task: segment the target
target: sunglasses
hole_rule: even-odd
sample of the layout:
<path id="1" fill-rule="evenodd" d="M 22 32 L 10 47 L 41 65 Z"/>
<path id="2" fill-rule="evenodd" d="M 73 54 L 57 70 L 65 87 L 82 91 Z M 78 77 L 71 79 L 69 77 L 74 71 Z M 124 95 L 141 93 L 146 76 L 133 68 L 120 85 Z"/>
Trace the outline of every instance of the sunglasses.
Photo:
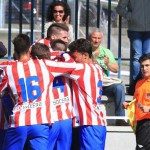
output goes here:
<path id="1" fill-rule="evenodd" d="M 61 14 L 65 12 L 62 10 L 60 10 L 56 11 L 58 10 L 53 10 L 53 13 L 55 13 L 59 12 Z"/>

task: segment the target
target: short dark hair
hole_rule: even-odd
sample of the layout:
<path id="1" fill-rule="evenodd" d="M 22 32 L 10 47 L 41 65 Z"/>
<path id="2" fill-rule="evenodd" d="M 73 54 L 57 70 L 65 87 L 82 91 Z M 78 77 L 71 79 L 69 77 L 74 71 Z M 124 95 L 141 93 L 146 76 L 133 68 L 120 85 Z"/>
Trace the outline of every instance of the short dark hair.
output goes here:
<path id="1" fill-rule="evenodd" d="M 3 43 L 0 41 L 0 58 L 4 57 L 7 53 L 7 50 Z"/>
<path id="2" fill-rule="evenodd" d="M 28 36 L 25 34 L 19 34 L 13 39 L 12 43 L 14 44 L 14 51 L 18 54 L 16 55 L 20 56 L 20 54 L 25 53 L 27 53 L 30 47 L 30 45 L 31 45 L 29 36 Z"/>
<path id="3" fill-rule="evenodd" d="M 44 45 L 46 44 L 40 43 L 36 43 L 32 45 L 31 50 L 31 55 L 33 59 L 38 59 L 36 58 L 41 59 L 50 59 L 50 51 L 48 47 L 49 46 Z"/>
<path id="4" fill-rule="evenodd" d="M 53 21 L 54 21 L 54 17 L 53 14 L 55 5 L 56 6 L 62 6 L 64 10 L 64 14 L 63 21 L 65 21 L 69 15 L 71 17 L 71 10 L 68 4 L 62 1 L 54 1 L 50 3 L 48 7 L 47 12 L 46 21 L 50 22 Z M 70 19 L 71 22 L 71 18 Z"/>
<path id="5" fill-rule="evenodd" d="M 78 39 L 70 43 L 68 49 L 69 47 L 70 53 L 77 52 L 84 53 L 88 53 L 90 58 L 92 57 L 92 48 L 91 44 L 88 40 L 82 38 Z"/>
<path id="6" fill-rule="evenodd" d="M 47 31 L 47 38 L 48 38 L 52 37 L 50 36 L 54 34 L 55 35 L 59 35 L 61 30 L 69 32 L 68 31 L 69 29 L 67 25 L 63 23 L 54 23 L 50 25 Z"/>
<path id="7" fill-rule="evenodd" d="M 51 43 L 51 47 L 54 51 L 58 50 L 62 51 L 66 51 L 67 50 L 67 46 L 65 42 L 60 39 L 55 39 L 57 40 L 53 40 Z"/>
<path id="8" fill-rule="evenodd" d="M 149 53 L 142 55 L 139 60 L 140 64 L 144 61 L 146 60 L 150 60 L 150 53 Z"/>

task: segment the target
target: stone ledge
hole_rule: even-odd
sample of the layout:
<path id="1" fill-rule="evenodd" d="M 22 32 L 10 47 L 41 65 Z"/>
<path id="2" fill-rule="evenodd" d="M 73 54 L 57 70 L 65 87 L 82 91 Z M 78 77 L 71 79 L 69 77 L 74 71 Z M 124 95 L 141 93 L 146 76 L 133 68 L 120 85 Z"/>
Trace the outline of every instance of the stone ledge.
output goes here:
<path id="1" fill-rule="evenodd" d="M 115 126 L 115 121 L 118 119 L 122 119 L 126 121 L 128 120 L 127 113 L 126 109 L 125 112 L 125 116 L 115 116 L 115 105 L 114 101 L 112 97 L 108 97 L 105 95 L 103 95 L 102 98 L 102 103 L 104 106 L 104 111 L 106 118 L 108 127 L 109 126 Z M 125 100 L 129 102 L 131 101 L 133 96 L 129 95 L 126 94 L 125 96 Z"/>
<path id="2" fill-rule="evenodd" d="M 109 103 L 114 101 L 112 97 L 107 97 L 106 95 L 102 95 L 102 100 L 101 98 L 102 103 Z M 133 96 L 126 94 L 125 97 L 125 101 L 129 101 L 130 102 L 132 100 Z M 109 100 L 108 101 L 108 99 L 109 99 Z"/>
<path id="3" fill-rule="evenodd" d="M 133 132 L 132 128 L 129 126 L 107 126 L 106 129 L 107 127 L 107 132 Z"/>

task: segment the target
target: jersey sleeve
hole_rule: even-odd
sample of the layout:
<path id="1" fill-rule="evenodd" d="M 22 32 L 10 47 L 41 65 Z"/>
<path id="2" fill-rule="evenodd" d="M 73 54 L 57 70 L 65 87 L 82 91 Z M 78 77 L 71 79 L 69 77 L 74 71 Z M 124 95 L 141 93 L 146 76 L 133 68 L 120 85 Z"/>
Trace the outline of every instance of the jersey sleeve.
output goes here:
<path id="1" fill-rule="evenodd" d="M 73 57 L 72 59 L 69 55 L 70 54 L 64 53 L 60 56 L 62 57 L 62 61 L 61 62 L 55 61 L 45 60 L 45 62 L 49 70 L 54 77 L 60 76 L 66 74 L 71 74 L 72 71 L 76 68 L 76 64 L 74 60 L 73 61 Z"/>
<path id="2" fill-rule="evenodd" d="M 2 97 L 4 95 L 7 88 L 7 80 L 8 78 L 7 77 L 4 69 L 0 68 L 0 96 Z"/>

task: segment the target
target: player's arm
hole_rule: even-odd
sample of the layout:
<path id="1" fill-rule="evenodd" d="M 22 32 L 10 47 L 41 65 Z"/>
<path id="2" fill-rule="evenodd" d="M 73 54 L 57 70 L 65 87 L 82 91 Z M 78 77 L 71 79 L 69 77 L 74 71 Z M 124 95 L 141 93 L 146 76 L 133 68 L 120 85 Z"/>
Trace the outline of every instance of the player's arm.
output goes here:
<path id="1" fill-rule="evenodd" d="M 1 69 L 3 68 L 0 68 L 0 97 L 2 97 L 6 94 L 7 90 L 7 77 L 5 73 L 5 68 Z"/>
<path id="2" fill-rule="evenodd" d="M 52 74 L 54 77 L 60 76 L 61 75 L 66 74 L 70 73 L 69 74 L 76 68 L 76 64 L 73 58 L 70 57 L 69 54 L 65 53 L 62 53 L 60 56 L 62 61 L 60 62 L 55 61 L 45 60 L 45 62 L 49 70 Z"/>

